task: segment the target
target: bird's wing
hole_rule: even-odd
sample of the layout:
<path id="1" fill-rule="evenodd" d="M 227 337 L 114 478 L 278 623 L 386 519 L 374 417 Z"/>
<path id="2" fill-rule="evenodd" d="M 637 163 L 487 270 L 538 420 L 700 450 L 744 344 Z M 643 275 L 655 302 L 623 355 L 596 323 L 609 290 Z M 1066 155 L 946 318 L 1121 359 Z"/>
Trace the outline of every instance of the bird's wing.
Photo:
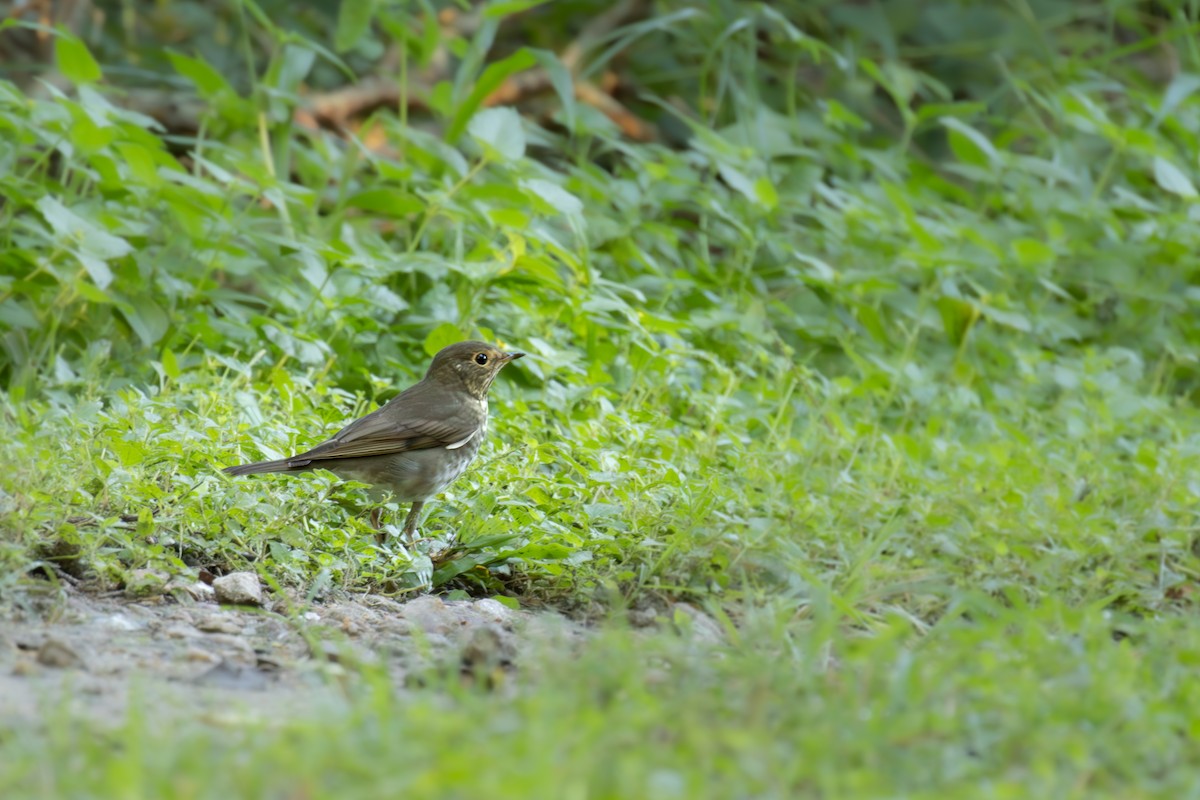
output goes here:
<path id="1" fill-rule="evenodd" d="M 424 387 L 419 383 L 383 407 L 351 423 L 325 442 L 304 453 L 298 454 L 288 460 L 289 466 L 300 467 L 316 462 L 350 458 L 387 455 L 429 448 L 461 446 L 477 432 L 481 421 L 466 413 L 448 414 L 432 419 L 427 413 L 417 416 L 406 416 L 401 410 L 413 400 L 421 401 Z M 417 402 L 418 407 L 433 408 L 444 413 L 444 407 Z M 404 399 L 410 402 L 396 402 Z"/>

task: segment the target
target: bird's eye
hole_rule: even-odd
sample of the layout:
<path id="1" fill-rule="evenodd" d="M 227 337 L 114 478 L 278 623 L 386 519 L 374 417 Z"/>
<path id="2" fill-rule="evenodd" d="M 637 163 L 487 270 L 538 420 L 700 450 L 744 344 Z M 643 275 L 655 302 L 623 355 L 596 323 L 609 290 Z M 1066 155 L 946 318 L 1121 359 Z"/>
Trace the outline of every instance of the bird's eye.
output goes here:
<path id="1" fill-rule="evenodd" d="M 488 364 L 488 358 L 487 354 L 483 353 L 479 353 L 475 356 L 474 361 L 478 364 L 482 366 Z"/>

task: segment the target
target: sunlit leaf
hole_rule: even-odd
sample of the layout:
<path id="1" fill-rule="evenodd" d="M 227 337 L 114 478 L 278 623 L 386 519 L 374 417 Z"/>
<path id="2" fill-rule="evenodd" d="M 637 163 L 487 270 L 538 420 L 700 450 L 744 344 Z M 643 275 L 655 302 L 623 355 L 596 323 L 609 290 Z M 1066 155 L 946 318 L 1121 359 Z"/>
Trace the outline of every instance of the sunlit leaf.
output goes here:
<path id="1" fill-rule="evenodd" d="M 1197 196 L 1197 191 L 1190 178 L 1185 175 L 1179 168 L 1170 161 L 1162 157 L 1155 157 L 1154 162 L 1154 174 L 1155 180 L 1160 187 L 1166 191 L 1185 198 L 1192 198 Z"/>
<path id="2" fill-rule="evenodd" d="M 66 34 L 59 34 L 54 41 L 56 64 L 59 71 L 69 80 L 75 83 L 84 84 L 98 81 L 103 77 L 100 67 L 86 45 L 82 40 Z"/>
<path id="3" fill-rule="evenodd" d="M 525 135 L 519 115 L 512 108 L 500 107 L 481 111 L 472 118 L 468 130 L 470 135 L 496 159 L 504 161 L 517 160 L 525 154 Z"/>
<path id="4" fill-rule="evenodd" d="M 59 239 L 62 245 L 76 254 L 97 287 L 104 289 L 112 282 L 113 276 L 107 262 L 131 253 L 132 247 L 123 239 L 113 235 L 77 215 L 52 196 L 46 194 L 37 201 L 36 206 Z"/>
<path id="5" fill-rule="evenodd" d="M 541 199 L 551 208 L 562 214 L 571 215 L 580 215 L 583 210 L 583 205 L 578 198 L 557 184 L 541 179 L 526 179 L 521 182 L 521 186 Z"/>
<path id="6" fill-rule="evenodd" d="M 181 373 L 176 356 L 170 348 L 164 348 L 161 354 L 161 363 L 164 373 L 173 380 L 177 380 Z"/>
<path id="7" fill-rule="evenodd" d="M 392 216 L 405 216 L 409 214 L 417 213 L 425 209 L 426 203 L 410 193 L 397 189 L 381 187 L 363 191 L 355 194 L 347 199 L 346 204 L 350 207 Z"/>
<path id="8" fill-rule="evenodd" d="M 1056 256 L 1055 251 L 1043 242 L 1033 239 L 1024 238 L 1014 240 L 1011 245 L 1014 253 L 1022 264 L 1033 265 L 1053 262 Z"/>
<path id="9" fill-rule="evenodd" d="M 984 134 L 957 117 L 942 117 L 939 121 L 947 130 L 951 148 L 960 161 L 977 166 L 989 168 L 996 166 L 1000 159 L 999 153 L 991 142 Z"/>
<path id="10" fill-rule="evenodd" d="M 446 322 L 437 326 L 425 337 L 424 344 L 425 353 L 432 356 L 448 345 L 463 341 L 469 338 L 453 323 Z"/>
<path id="11" fill-rule="evenodd" d="M 936 305 L 941 316 L 945 333 L 952 343 L 956 346 L 961 345 L 977 319 L 980 312 L 975 305 L 962 299 L 946 296 L 938 297 Z"/>
<path id="12" fill-rule="evenodd" d="M 191 82 L 202 97 L 211 98 L 223 92 L 232 91 L 230 85 L 219 71 L 203 60 L 182 54 L 168 49 L 166 54 L 172 65 L 177 72 Z"/>
<path id="13" fill-rule="evenodd" d="M 454 110 L 453 118 L 447 128 L 445 139 L 450 143 L 455 143 L 469 124 L 474 125 L 478 110 L 486 97 L 498 88 L 511 75 L 533 67 L 538 61 L 528 49 L 521 49 L 510 56 L 487 66 L 480 75 L 469 94 Z M 523 137 L 521 141 L 523 153 L 524 142 Z M 476 138 L 480 137 L 473 133 Z"/>

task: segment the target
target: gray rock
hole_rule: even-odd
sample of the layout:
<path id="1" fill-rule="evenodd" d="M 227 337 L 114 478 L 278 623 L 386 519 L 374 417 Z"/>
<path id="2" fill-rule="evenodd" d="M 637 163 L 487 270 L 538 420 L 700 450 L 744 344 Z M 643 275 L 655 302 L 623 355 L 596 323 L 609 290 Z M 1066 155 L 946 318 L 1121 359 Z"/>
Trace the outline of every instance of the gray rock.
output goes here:
<path id="1" fill-rule="evenodd" d="M 681 602 L 674 605 L 674 620 L 676 627 L 699 644 L 712 645 L 724 644 L 726 639 L 725 632 L 720 623 L 712 617 L 691 604 Z"/>
<path id="2" fill-rule="evenodd" d="M 496 625 L 482 624 L 476 626 L 466 635 L 461 652 L 462 667 L 467 670 L 490 669 L 512 666 L 515 660 L 515 647 L 513 638 Z"/>
<path id="3" fill-rule="evenodd" d="M 254 573 L 242 572 L 234 572 L 216 579 L 212 585 L 217 602 L 228 605 L 239 605 L 262 606 L 264 599 L 258 576 Z"/>
<path id="4" fill-rule="evenodd" d="M 195 628 L 206 633 L 226 634 L 238 636 L 243 635 L 245 627 L 240 619 L 234 614 L 223 612 L 216 612 L 202 618 L 195 623 Z"/>
<path id="5" fill-rule="evenodd" d="M 223 660 L 193 679 L 193 683 L 202 686 L 229 690 L 252 691 L 262 691 L 268 688 L 271 680 L 260 671 L 250 667 L 231 663 Z"/>
<path id="6" fill-rule="evenodd" d="M 450 606 L 445 603 L 441 598 L 430 595 L 425 595 L 413 599 L 402 605 L 400 616 L 428 634 L 435 634 L 446 635 L 461 627 L 461 622 Z"/>
<path id="7" fill-rule="evenodd" d="M 43 666 L 55 668 L 73 668 L 82 669 L 86 667 L 84 659 L 70 646 L 59 639 L 48 638 L 38 650 L 36 658 L 37 662 Z"/>
<path id="8" fill-rule="evenodd" d="M 134 620 L 130 616 L 119 613 L 116 613 L 104 616 L 97 620 L 100 626 L 116 631 L 133 631 L 145 627 L 145 624 Z"/>
<path id="9" fill-rule="evenodd" d="M 256 659 L 256 655 L 253 645 L 243 636 L 218 633 L 214 633 L 205 636 L 204 643 L 214 650 L 219 652 L 226 660 L 249 663 L 253 663 Z"/>
<path id="10" fill-rule="evenodd" d="M 627 613 L 628 619 L 631 625 L 636 628 L 644 628 L 656 626 L 659 618 L 659 613 L 654 607 L 638 607 L 629 609 Z"/>
<path id="11" fill-rule="evenodd" d="M 162 627 L 159 635 L 171 639 L 182 640 L 194 638 L 200 636 L 199 630 L 194 626 L 181 623 L 176 623 Z"/>
<path id="12" fill-rule="evenodd" d="M 472 603 L 475 612 L 483 619 L 502 626 L 511 627 L 519 618 L 519 613 L 500 602 L 490 598 L 478 599 Z"/>

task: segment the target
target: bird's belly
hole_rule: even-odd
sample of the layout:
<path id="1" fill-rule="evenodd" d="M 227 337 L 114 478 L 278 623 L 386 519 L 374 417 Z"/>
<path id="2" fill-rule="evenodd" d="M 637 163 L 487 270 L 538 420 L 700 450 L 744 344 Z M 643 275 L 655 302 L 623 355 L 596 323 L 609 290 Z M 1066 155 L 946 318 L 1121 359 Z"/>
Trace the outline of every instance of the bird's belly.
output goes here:
<path id="1" fill-rule="evenodd" d="M 423 501 L 439 493 L 464 472 L 479 450 L 482 434 L 477 434 L 468 442 L 458 449 L 433 448 L 365 458 L 347 459 L 334 470 L 339 476 L 369 484 L 379 490 L 390 491 L 398 502 Z"/>

